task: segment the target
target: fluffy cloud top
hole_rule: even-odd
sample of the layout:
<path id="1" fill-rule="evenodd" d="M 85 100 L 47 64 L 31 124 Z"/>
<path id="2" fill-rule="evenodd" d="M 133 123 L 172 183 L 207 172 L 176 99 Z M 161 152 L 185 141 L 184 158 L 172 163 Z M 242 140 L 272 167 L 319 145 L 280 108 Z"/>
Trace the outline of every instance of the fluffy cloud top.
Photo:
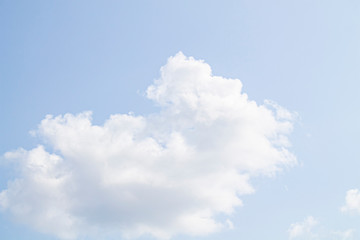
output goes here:
<path id="1" fill-rule="evenodd" d="M 347 190 L 345 201 L 346 199 L 346 204 L 340 209 L 344 212 L 350 212 L 360 214 L 360 193 L 358 189 L 352 189 L 348 191 Z"/>
<path id="2" fill-rule="evenodd" d="M 138 116 L 131 114 L 114 114 L 101 126 L 92 124 L 90 111 L 76 115 L 48 116 L 40 123 L 37 133 L 48 147 L 42 145 L 30 150 L 21 149 L 4 154 L 9 159 L 15 159 L 19 168 L 19 176 L 8 184 L 7 188 L 0 193 L 0 207 L 19 221 L 29 225 L 40 231 L 53 234 L 63 239 L 73 239 L 81 236 L 107 233 L 133 237 L 149 234 L 157 238 L 169 238 L 175 234 L 204 235 L 233 226 L 230 220 L 220 220 L 219 215 L 229 215 L 242 204 L 240 196 L 253 193 L 254 189 L 249 182 L 252 177 L 262 175 L 270 176 L 295 163 L 297 159 L 286 149 L 290 146 L 287 137 L 292 129 L 293 115 L 269 100 L 262 106 L 249 99 L 242 89 L 240 80 L 213 76 L 209 65 L 201 61 L 186 57 L 179 52 L 161 68 L 161 77 L 147 89 L 147 97 L 161 106 L 161 111 L 147 116 Z"/>

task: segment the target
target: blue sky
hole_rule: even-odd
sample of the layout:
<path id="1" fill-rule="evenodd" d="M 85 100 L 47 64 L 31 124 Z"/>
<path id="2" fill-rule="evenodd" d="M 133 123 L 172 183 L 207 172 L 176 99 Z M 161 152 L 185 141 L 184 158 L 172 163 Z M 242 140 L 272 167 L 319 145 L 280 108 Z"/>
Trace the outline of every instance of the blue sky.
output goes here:
<path id="1" fill-rule="evenodd" d="M 132 113 L 136 116 L 147 116 L 162 111 L 161 101 L 173 101 L 172 95 L 161 95 L 160 90 L 149 100 L 147 96 L 147 87 L 155 84 L 153 79 L 161 79 L 160 70 L 161 66 L 173 66 L 166 60 L 180 51 L 186 56 L 204 60 L 211 68 L 212 74 L 223 78 L 240 79 L 243 85 L 242 91 L 260 106 L 267 98 L 296 114 L 296 118 L 288 120 L 294 128 L 287 136 L 292 146 L 287 149 L 297 158 L 297 164 L 284 166 L 270 177 L 265 174 L 251 177 L 250 183 L 256 192 L 239 196 L 244 206 L 237 206 L 230 216 L 222 212 L 213 217 L 220 221 L 231 220 L 233 227 L 200 236 L 191 236 L 188 230 L 177 230 L 172 239 L 295 239 L 356 239 L 360 234 L 360 200 L 345 200 L 349 189 L 359 189 L 359 150 L 358 143 L 360 115 L 356 105 L 360 100 L 358 92 L 360 72 L 360 3 L 354 0 L 336 1 L 261 1 L 52 1 L 11 1 L 1 0 L 0 5 L 0 155 L 0 191 L 10 189 L 8 182 L 24 177 L 22 171 L 3 154 L 21 148 L 30 150 L 42 143 L 48 152 L 67 158 L 46 136 L 32 136 L 29 131 L 36 130 L 46 115 L 78 114 L 84 111 L 92 111 L 92 124 L 103 125 L 110 115 Z M 2 239 L 58 239 L 53 229 L 47 234 L 42 233 L 48 226 L 41 226 L 42 219 L 36 219 L 40 225 L 34 226 L 12 212 L 7 208 L 0 213 L 0 235 Z M 79 235 L 78 239 L 92 239 L 100 236 L 89 234 L 85 236 Z M 153 239 L 148 233 L 139 239 Z M 103 228 L 99 221 L 90 226 Z M 187 59 L 183 64 L 190 67 L 191 60 Z M 289 233 L 297 227 L 298 235 Z M 115 233 L 107 237 L 111 239 L 119 236 Z M 199 169 L 197 173 L 202 176 L 204 172 Z M 340 209 L 347 204 L 348 210 Z M 169 119 L 163 114 L 160 118 Z M 36 197 L 35 193 L 26 195 Z M 18 200 L 27 200 L 14 196 Z"/>

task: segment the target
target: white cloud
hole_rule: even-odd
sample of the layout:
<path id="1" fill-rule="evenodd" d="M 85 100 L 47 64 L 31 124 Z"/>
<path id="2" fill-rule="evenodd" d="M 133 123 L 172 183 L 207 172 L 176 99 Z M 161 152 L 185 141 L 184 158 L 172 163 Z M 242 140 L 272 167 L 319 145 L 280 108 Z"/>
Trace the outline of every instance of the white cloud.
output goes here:
<path id="1" fill-rule="evenodd" d="M 37 133 L 47 145 L 46 149 L 41 145 L 31 150 L 19 150 L 7 153 L 5 158 L 17 160 L 20 171 L 18 178 L 10 182 L 7 188 L 0 193 L 0 207 L 21 222 L 25 223 L 40 231 L 53 234 L 63 239 L 73 239 L 81 236 L 97 234 L 119 234 L 131 238 L 144 234 L 150 234 L 158 238 L 168 239 L 175 234 L 205 235 L 234 225 L 229 219 L 223 222 L 216 217 L 220 214 L 230 215 L 238 207 L 242 206 L 241 195 L 254 193 L 254 189 L 249 182 L 252 177 L 261 175 L 272 176 L 286 167 L 296 163 L 296 159 L 287 149 L 289 145 L 287 138 L 292 129 L 292 114 L 272 102 L 260 105 L 250 100 L 242 90 L 242 84 L 239 80 L 212 76 L 210 66 L 201 61 L 186 57 L 180 52 L 161 67 L 161 77 L 147 89 L 147 96 L 161 106 L 161 111 L 148 116 L 136 116 L 132 114 L 114 114 L 101 126 L 92 124 L 90 111 L 76 115 L 68 114 L 55 117 L 49 115 L 40 123 Z"/>
<path id="2" fill-rule="evenodd" d="M 289 233 L 289 238 L 291 239 L 304 236 L 305 235 L 312 235 L 312 232 L 311 232 L 314 226 L 316 226 L 318 222 L 311 216 L 308 216 L 304 221 L 292 224 L 291 225 L 288 231 Z"/>
<path id="3" fill-rule="evenodd" d="M 356 213 L 360 214 L 360 193 L 358 189 L 352 189 L 348 191 L 347 190 L 345 201 L 346 199 L 346 204 L 341 209 L 342 212 Z"/>
<path id="4" fill-rule="evenodd" d="M 354 229 L 349 229 L 342 231 L 333 231 L 325 228 L 319 225 L 319 223 L 313 216 L 309 216 L 302 221 L 303 222 L 298 222 L 290 225 L 290 228 L 288 229 L 289 239 L 303 239 L 310 240 L 308 239 L 319 240 L 349 240 L 353 239 L 355 231 Z"/>

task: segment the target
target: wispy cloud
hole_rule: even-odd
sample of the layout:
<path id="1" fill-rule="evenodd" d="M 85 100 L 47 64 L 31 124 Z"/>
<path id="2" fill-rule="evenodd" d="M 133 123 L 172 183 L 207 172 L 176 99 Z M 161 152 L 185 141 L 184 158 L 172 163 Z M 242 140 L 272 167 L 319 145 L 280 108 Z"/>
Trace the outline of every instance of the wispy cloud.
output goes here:
<path id="1" fill-rule="evenodd" d="M 288 231 L 289 233 L 289 238 L 291 239 L 304 236 L 305 235 L 313 235 L 312 232 L 313 227 L 317 225 L 319 223 L 311 216 L 309 216 L 301 222 L 299 222 L 291 224 L 291 225 Z"/>
<path id="2" fill-rule="evenodd" d="M 157 238 L 169 238 L 175 234 L 203 235 L 218 231 L 227 226 L 232 229 L 233 225 L 229 219 L 222 223 L 217 217 L 218 213 L 229 215 L 238 207 L 243 205 L 239 196 L 255 192 L 249 181 L 253 177 L 261 175 L 272 176 L 287 166 L 297 163 L 295 157 L 288 150 L 289 144 L 287 136 L 292 130 L 293 114 L 272 102 L 259 105 L 242 92 L 242 83 L 236 79 L 229 79 L 212 75 L 210 66 L 202 61 L 186 57 L 179 52 L 161 68 L 161 77 L 147 89 L 147 97 L 161 106 L 161 111 L 147 116 L 128 114 L 113 114 L 102 126 L 91 124 L 91 111 L 75 115 L 47 116 L 40 124 L 36 134 L 46 143 L 30 150 L 21 149 L 5 154 L 6 158 L 16 160 L 20 169 L 18 178 L 10 182 L 7 188 L 0 193 L 0 206 L 18 221 L 29 225 L 40 231 L 53 234 L 63 239 L 73 239 L 81 236 L 103 234 L 120 234 L 130 238 L 149 233 Z"/>
<path id="3" fill-rule="evenodd" d="M 330 230 L 321 226 L 319 222 L 313 216 L 309 216 L 303 220 L 303 221 L 291 224 L 289 230 L 288 228 L 289 239 L 320 240 L 349 240 L 353 239 L 355 231 L 354 229 L 340 230 Z"/>

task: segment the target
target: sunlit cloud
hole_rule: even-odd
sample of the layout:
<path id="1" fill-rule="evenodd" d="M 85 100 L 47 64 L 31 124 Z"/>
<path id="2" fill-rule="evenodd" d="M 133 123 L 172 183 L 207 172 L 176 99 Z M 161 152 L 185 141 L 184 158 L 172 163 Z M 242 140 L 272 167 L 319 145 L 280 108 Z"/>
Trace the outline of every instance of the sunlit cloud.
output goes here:
<path id="1" fill-rule="evenodd" d="M 203 61 L 177 53 L 160 70 L 161 75 L 146 91 L 147 97 L 161 107 L 160 111 L 146 116 L 131 114 L 113 114 L 101 125 L 93 125 L 90 112 L 53 116 L 49 115 L 40 123 L 36 133 L 43 143 L 30 150 L 20 149 L 5 154 L 6 159 L 13 159 L 17 164 L 19 174 L 0 194 L 0 207 L 18 221 L 31 226 L 39 231 L 52 234 L 64 239 L 75 239 L 82 236 L 95 236 L 103 234 L 119 234 L 126 237 L 135 238 L 144 234 L 149 234 L 160 239 L 167 239 L 177 234 L 201 236 L 235 226 L 230 219 L 221 220 L 218 215 L 230 215 L 244 204 L 240 196 L 255 193 L 250 181 L 255 176 L 273 176 L 287 167 L 296 164 L 296 157 L 287 149 L 291 146 L 287 137 L 291 133 L 295 115 L 270 100 L 261 105 L 248 99 L 247 94 L 242 92 L 242 81 L 212 75 L 210 66 Z M 294 225 L 292 232 L 297 232 Z"/>

